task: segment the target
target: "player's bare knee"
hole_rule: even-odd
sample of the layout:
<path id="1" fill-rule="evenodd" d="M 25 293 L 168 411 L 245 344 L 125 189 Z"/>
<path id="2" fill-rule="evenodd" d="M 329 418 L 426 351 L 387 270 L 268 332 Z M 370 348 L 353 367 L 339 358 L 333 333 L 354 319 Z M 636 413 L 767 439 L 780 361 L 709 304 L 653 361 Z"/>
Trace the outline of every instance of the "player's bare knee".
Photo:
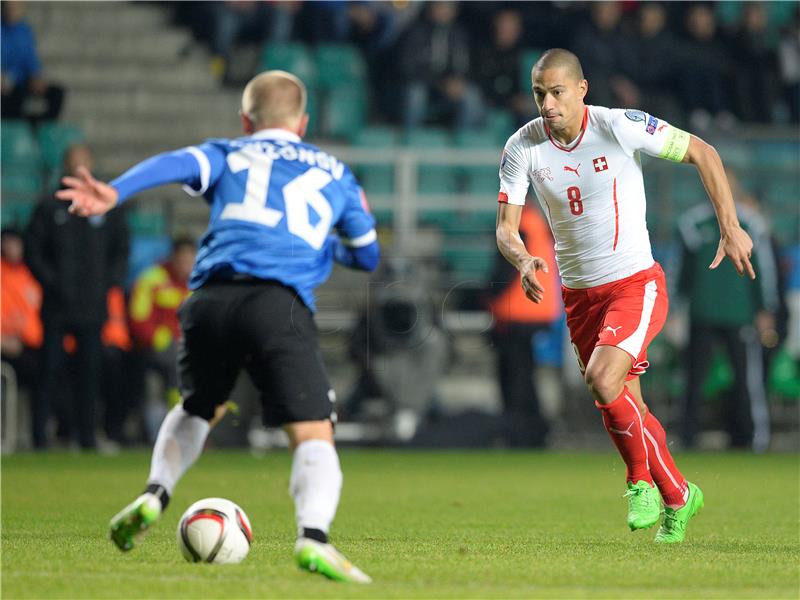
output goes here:
<path id="1" fill-rule="evenodd" d="M 597 402 L 604 404 L 608 404 L 614 401 L 622 391 L 624 384 L 611 370 L 602 365 L 589 365 L 585 374 L 585 381 L 590 391 Z"/>
<path id="2" fill-rule="evenodd" d="M 293 449 L 303 442 L 311 440 L 319 439 L 333 444 L 333 427 L 330 420 L 322 420 L 318 421 L 308 421 L 291 423 L 284 425 L 284 429 L 289 437 L 290 449 Z"/>

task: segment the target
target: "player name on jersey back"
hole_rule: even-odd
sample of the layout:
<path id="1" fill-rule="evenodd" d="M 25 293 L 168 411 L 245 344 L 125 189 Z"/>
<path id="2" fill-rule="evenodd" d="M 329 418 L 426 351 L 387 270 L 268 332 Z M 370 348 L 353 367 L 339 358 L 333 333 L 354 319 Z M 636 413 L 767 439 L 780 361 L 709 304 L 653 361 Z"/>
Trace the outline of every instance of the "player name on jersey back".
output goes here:
<path id="1" fill-rule="evenodd" d="M 294 144 L 290 142 L 282 141 L 278 143 L 261 139 L 248 138 L 229 140 L 229 146 L 239 148 L 247 147 L 251 148 L 255 146 L 272 160 L 298 161 L 312 167 L 317 167 L 330 173 L 335 180 L 341 180 L 345 170 L 345 165 L 335 157 L 323 151 L 312 148 Z"/>

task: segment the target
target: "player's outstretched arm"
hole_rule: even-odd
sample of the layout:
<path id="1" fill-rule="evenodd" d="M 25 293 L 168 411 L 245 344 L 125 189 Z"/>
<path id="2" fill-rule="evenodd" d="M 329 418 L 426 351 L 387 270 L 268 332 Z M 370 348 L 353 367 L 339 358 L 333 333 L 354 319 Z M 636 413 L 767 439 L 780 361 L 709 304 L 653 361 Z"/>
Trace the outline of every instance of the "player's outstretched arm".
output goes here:
<path id="1" fill-rule="evenodd" d="M 519 233 L 519 227 L 523 206 L 499 202 L 496 227 L 496 240 L 498 248 L 505 258 L 521 273 L 521 284 L 526 295 L 532 302 L 539 303 L 543 300 L 545 290 L 536 277 L 536 272 L 540 270 L 547 273 L 549 269 L 546 261 L 540 257 L 531 256 L 527 251 Z"/>
<path id="2" fill-rule="evenodd" d="M 61 178 L 65 188 L 56 192 L 56 197 L 61 200 L 72 202 L 69 211 L 74 214 L 84 217 L 99 215 L 106 213 L 117 204 L 119 195 L 116 189 L 104 182 L 98 180 L 93 177 L 89 170 L 84 167 L 79 167 L 75 176 L 68 176 Z"/>
<path id="3" fill-rule="evenodd" d="M 716 255 L 709 268 L 716 269 L 727 255 L 740 275 L 747 274 L 751 279 L 755 279 L 755 272 L 750 260 L 753 246 L 751 238 L 740 226 L 731 191 L 722 162 L 715 148 L 696 136 L 691 135 L 688 148 L 682 162 L 694 164 L 698 170 L 717 216 L 720 229 L 720 241 Z"/>

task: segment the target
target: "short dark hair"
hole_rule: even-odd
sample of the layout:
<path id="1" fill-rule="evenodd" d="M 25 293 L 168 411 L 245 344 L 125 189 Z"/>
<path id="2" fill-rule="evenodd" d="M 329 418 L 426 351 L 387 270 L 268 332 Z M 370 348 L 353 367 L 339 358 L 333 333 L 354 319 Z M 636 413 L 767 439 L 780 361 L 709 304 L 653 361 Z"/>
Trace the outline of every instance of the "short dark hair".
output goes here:
<path id="1" fill-rule="evenodd" d="M 537 70 L 543 70 L 553 68 L 566 68 L 568 72 L 576 81 L 580 81 L 584 79 L 582 67 L 578 58 L 575 54 L 565 49 L 559 48 L 553 48 L 544 52 L 544 53 L 535 64 L 532 69 L 532 74 Z"/>

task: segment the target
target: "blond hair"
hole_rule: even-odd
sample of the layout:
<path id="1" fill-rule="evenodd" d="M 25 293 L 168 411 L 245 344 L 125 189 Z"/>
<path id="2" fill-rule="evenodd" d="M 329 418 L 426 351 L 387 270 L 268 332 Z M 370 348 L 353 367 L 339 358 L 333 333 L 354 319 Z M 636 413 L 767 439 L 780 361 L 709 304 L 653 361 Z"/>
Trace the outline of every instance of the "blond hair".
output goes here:
<path id="1" fill-rule="evenodd" d="M 272 70 L 260 73 L 251 79 L 245 87 L 242 96 L 242 106 L 241 111 L 258 127 L 280 127 L 285 126 L 292 127 L 296 126 L 305 113 L 307 98 L 306 88 L 300 79 L 290 73 L 279 70 Z"/>

